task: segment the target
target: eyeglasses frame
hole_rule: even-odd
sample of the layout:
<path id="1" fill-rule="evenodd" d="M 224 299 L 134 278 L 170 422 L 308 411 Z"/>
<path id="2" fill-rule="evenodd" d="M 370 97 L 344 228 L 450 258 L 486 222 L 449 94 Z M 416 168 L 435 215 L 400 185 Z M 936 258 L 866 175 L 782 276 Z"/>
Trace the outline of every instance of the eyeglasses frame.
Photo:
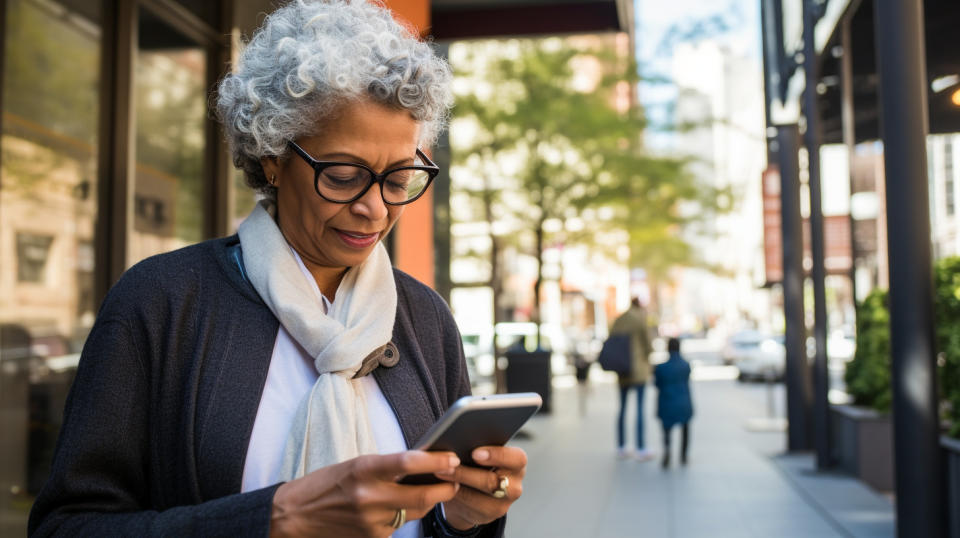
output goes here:
<path id="1" fill-rule="evenodd" d="M 367 193 L 374 183 L 379 183 L 381 192 L 381 198 L 386 205 L 397 206 L 406 205 L 419 199 L 428 189 L 431 183 L 440 172 L 440 168 L 424 153 L 418 147 L 415 154 L 426 164 L 418 166 L 403 166 L 387 170 L 382 173 L 378 173 L 364 164 L 352 162 L 326 161 L 320 161 L 314 158 L 291 139 L 288 144 L 294 152 L 304 160 L 314 171 L 314 185 L 316 193 L 325 200 L 332 203 L 345 204 L 352 203 L 361 198 Z M 321 193 L 319 187 L 319 177 L 323 170 L 329 167 L 342 165 L 354 166 L 364 169 L 370 173 L 371 181 L 354 197 L 345 201 L 332 200 Z M 409 169 L 421 170 L 427 172 L 428 176 L 427 182 L 423 189 L 418 195 L 403 202 L 389 202 L 384 196 L 383 192 L 385 179 L 391 173 Z"/>

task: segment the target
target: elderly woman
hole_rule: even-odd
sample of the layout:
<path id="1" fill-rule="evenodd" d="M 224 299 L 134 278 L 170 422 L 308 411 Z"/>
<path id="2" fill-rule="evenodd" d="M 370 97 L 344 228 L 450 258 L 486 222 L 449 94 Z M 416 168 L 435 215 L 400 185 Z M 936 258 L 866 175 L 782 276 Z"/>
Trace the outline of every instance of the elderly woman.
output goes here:
<path id="1" fill-rule="evenodd" d="M 49 481 L 36 501 L 30 519 L 31 535 L 230 536 L 500 536 L 509 506 L 520 496 L 526 461 L 524 451 L 510 447 L 478 447 L 471 456 L 485 468 L 461 466 L 454 454 L 407 450 L 469 386 L 458 330 L 445 303 L 430 289 L 392 268 L 382 241 L 405 209 L 423 194 L 439 170 L 420 149 L 434 140 L 451 103 L 448 67 L 379 6 L 357 0 L 301 1 L 272 13 L 242 53 L 236 70 L 220 84 L 218 107 L 237 165 L 263 198 L 233 237 L 209 241 L 146 260 L 131 268 L 109 292 L 85 346 L 69 400 Z M 442 481 L 429 485 L 398 484 L 403 475 L 433 473 Z"/>

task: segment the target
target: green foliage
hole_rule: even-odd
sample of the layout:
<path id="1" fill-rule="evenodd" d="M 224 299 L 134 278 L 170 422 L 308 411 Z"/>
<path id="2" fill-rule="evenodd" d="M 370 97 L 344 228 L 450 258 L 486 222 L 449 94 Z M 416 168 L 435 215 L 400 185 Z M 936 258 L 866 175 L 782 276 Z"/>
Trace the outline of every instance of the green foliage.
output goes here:
<path id="1" fill-rule="evenodd" d="M 494 46 L 491 42 L 459 45 L 467 48 L 461 61 L 451 52 L 457 78 L 466 83 L 459 85 L 454 121 L 465 121 L 472 126 L 472 136 L 453 147 L 454 168 L 477 177 L 465 193 L 492 210 L 485 211 L 488 222 L 510 220 L 538 237 L 537 248 L 560 242 L 586 244 L 609 253 L 615 253 L 618 241 L 610 241 L 610 230 L 622 230 L 629 239 L 631 265 L 662 275 L 672 266 L 693 262 L 694 253 L 682 235 L 688 225 L 708 218 L 725 198 L 717 189 L 701 183 L 687 171 L 687 160 L 652 155 L 641 145 L 646 122 L 639 106 L 616 106 L 630 101 L 637 78 L 637 65 L 616 54 L 614 43 L 599 37 L 590 43 L 573 40 L 513 40 Z M 512 241 L 519 234 L 508 232 Z"/>
<path id="2" fill-rule="evenodd" d="M 940 395 L 945 405 L 946 417 L 951 425 L 949 434 L 955 437 L 960 437 L 960 257 L 951 257 L 940 260 L 935 267 L 935 314 L 940 386 Z"/>
<path id="3" fill-rule="evenodd" d="M 889 411 L 891 405 L 890 346 L 888 295 L 885 290 L 875 290 L 859 306 L 857 312 L 857 344 L 855 357 L 847 366 L 845 377 L 848 389 L 856 404 L 872 407 L 883 412 Z M 949 257 L 936 262 L 934 270 L 934 311 L 936 344 L 939 352 L 937 362 L 939 367 L 940 395 L 944 403 L 945 417 L 950 424 L 950 435 L 960 438 L 960 257 Z"/>
<path id="4" fill-rule="evenodd" d="M 857 328 L 855 357 L 847 364 L 845 375 L 847 390 L 853 398 L 856 405 L 868 406 L 882 412 L 889 412 L 892 403 L 890 364 L 891 364 L 888 296 L 887 290 L 877 289 L 870 293 L 857 308 L 856 322 Z"/>

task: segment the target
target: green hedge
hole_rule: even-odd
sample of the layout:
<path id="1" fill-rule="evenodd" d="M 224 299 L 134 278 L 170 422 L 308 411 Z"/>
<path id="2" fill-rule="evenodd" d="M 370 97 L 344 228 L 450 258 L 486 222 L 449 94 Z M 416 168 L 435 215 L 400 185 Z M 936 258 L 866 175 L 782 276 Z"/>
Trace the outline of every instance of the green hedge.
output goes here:
<path id="1" fill-rule="evenodd" d="M 940 395 L 944 403 L 945 416 L 951 425 L 950 435 L 960 438 L 960 257 L 951 257 L 940 260 L 935 266 L 935 315 L 938 356 L 940 388 Z"/>
<path id="2" fill-rule="evenodd" d="M 875 290 L 857 307 L 857 342 L 855 356 L 847 365 L 845 376 L 848 391 L 856 404 L 871 407 L 883 412 L 889 412 L 892 401 L 890 379 L 890 348 L 888 294 L 885 290 Z M 950 435 L 960 438 L 960 257 L 949 257 L 936 262 L 934 270 L 934 303 L 938 357 L 940 388 L 945 418 L 951 424 Z"/>
<path id="3" fill-rule="evenodd" d="M 888 291 L 877 289 L 870 293 L 857 308 L 856 323 L 856 348 L 854 358 L 847 364 L 844 376 L 848 392 L 853 398 L 854 404 L 873 408 L 883 412 L 888 412 L 892 402 L 890 368 L 890 344 L 888 298 Z"/>

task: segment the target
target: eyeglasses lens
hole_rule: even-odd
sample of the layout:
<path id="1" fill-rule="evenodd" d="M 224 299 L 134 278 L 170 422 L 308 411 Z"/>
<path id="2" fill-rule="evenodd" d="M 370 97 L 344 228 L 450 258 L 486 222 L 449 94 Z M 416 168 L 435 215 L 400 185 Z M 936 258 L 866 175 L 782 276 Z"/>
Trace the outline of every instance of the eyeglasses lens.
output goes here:
<path id="1" fill-rule="evenodd" d="M 338 165 L 325 168 L 317 177 L 317 188 L 324 197 L 330 200 L 344 202 L 354 199 L 370 185 L 372 178 L 369 171 L 361 167 L 346 165 Z M 425 170 L 411 169 L 401 169 L 388 174 L 384 181 L 382 192 L 383 199 L 387 202 L 396 204 L 405 202 L 419 196 L 426 187 L 429 181 L 429 175 Z"/>

